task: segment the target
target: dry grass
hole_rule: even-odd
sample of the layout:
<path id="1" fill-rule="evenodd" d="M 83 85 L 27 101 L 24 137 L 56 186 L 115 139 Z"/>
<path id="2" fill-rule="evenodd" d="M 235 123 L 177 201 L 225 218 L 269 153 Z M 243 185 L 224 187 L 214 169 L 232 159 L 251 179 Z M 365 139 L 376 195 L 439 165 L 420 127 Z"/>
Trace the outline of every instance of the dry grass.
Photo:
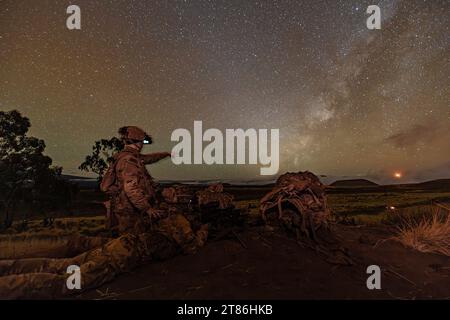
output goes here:
<path id="1" fill-rule="evenodd" d="M 421 252 L 442 254 L 443 255 L 450 256 L 450 211 L 437 207 L 433 207 L 428 215 L 424 215 L 420 221 L 412 219 L 405 218 L 404 222 L 398 227 L 398 235 L 394 238 L 405 245 Z"/>

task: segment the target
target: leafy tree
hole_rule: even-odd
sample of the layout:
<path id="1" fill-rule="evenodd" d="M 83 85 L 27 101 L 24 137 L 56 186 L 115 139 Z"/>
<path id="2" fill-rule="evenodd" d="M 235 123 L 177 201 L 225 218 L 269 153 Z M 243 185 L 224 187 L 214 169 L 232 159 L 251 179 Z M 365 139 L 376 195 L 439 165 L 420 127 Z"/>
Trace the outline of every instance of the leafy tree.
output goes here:
<path id="1" fill-rule="evenodd" d="M 92 148 L 93 151 L 91 155 L 86 156 L 85 160 L 79 167 L 79 169 L 84 171 L 96 173 L 98 176 L 98 180 L 100 181 L 108 167 L 109 163 L 112 162 L 114 154 L 120 151 L 125 147 L 122 141 L 116 137 L 114 137 L 108 140 L 104 139 L 95 142 Z"/>
<path id="2" fill-rule="evenodd" d="M 7 228 L 12 225 L 14 213 L 19 205 L 24 205 L 44 213 L 46 209 L 69 205 L 76 188 L 61 178 L 62 167 L 51 167 L 52 159 L 44 154 L 45 142 L 35 137 L 28 136 L 27 133 L 31 125 L 29 119 L 23 116 L 17 110 L 6 112 L 0 111 L 0 209 L 6 214 L 2 226 Z"/>

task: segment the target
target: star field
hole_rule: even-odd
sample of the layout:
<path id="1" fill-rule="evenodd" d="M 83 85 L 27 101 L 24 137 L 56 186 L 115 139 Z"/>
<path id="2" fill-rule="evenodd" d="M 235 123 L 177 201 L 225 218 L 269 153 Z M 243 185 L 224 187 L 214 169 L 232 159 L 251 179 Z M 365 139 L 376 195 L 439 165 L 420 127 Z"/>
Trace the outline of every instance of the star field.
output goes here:
<path id="1" fill-rule="evenodd" d="M 86 1 L 44 1 L 0 0 L 0 110 L 17 109 L 32 120 L 32 134 L 46 140 L 48 154 L 70 174 L 80 174 L 77 168 L 95 140 L 115 135 L 120 126 L 137 124 L 153 135 L 155 142 L 147 151 L 169 151 L 174 144 L 170 140 L 171 132 L 178 128 L 192 129 L 194 120 L 202 120 L 205 128 L 280 128 L 280 172 L 306 170 L 333 176 L 361 176 L 389 182 L 394 171 L 402 171 L 405 181 L 450 177 L 449 38 L 450 3 L 444 0 L 326 1 L 146 1 L 142 0 Z M 176 166 L 167 161 L 151 167 L 152 174 L 159 179 L 254 179 L 260 171 L 258 166 Z M 71 31 L 66 28 L 66 9 L 72 3 L 81 7 L 83 29 Z M 382 15 L 382 30 L 368 30 L 366 8 L 372 4 L 380 5 Z"/>

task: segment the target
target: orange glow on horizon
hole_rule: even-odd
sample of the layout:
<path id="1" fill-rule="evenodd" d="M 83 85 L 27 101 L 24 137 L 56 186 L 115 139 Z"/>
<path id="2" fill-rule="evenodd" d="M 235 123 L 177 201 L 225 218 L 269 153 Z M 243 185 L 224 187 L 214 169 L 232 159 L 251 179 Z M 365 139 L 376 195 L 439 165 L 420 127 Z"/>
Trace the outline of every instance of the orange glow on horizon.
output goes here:
<path id="1" fill-rule="evenodd" d="M 398 179 L 402 178 L 402 176 L 403 176 L 401 172 L 395 172 L 394 175 L 394 177 Z"/>

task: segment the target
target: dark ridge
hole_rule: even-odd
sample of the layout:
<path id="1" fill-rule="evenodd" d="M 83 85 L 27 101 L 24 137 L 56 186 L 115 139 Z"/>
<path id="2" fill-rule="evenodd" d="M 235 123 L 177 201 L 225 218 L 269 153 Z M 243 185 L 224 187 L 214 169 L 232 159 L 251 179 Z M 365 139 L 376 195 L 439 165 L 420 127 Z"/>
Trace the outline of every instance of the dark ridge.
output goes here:
<path id="1" fill-rule="evenodd" d="M 448 189 L 450 192 L 450 179 L 436 179 L 438 180 L 433 180 L 420 183 L 416 184 L 416 186 L 423 188 L 430 189 Z"/>
<path id="2" fill-rule="evenodd" d="M 60 176 L 64 179 L 71 180 L 91 180 L 96 178 L 94 178 L 84 177 L 72 175 L 63 174 Z"/>
<path id="3" fill-rule="evenodd" d="M 372 187 L 377 186 L 379 185 L 375 183 L 366 179 L 352 179 L 348 180 L 339 180 L 334 182 L 329 186 L 338 187 Z"/>

